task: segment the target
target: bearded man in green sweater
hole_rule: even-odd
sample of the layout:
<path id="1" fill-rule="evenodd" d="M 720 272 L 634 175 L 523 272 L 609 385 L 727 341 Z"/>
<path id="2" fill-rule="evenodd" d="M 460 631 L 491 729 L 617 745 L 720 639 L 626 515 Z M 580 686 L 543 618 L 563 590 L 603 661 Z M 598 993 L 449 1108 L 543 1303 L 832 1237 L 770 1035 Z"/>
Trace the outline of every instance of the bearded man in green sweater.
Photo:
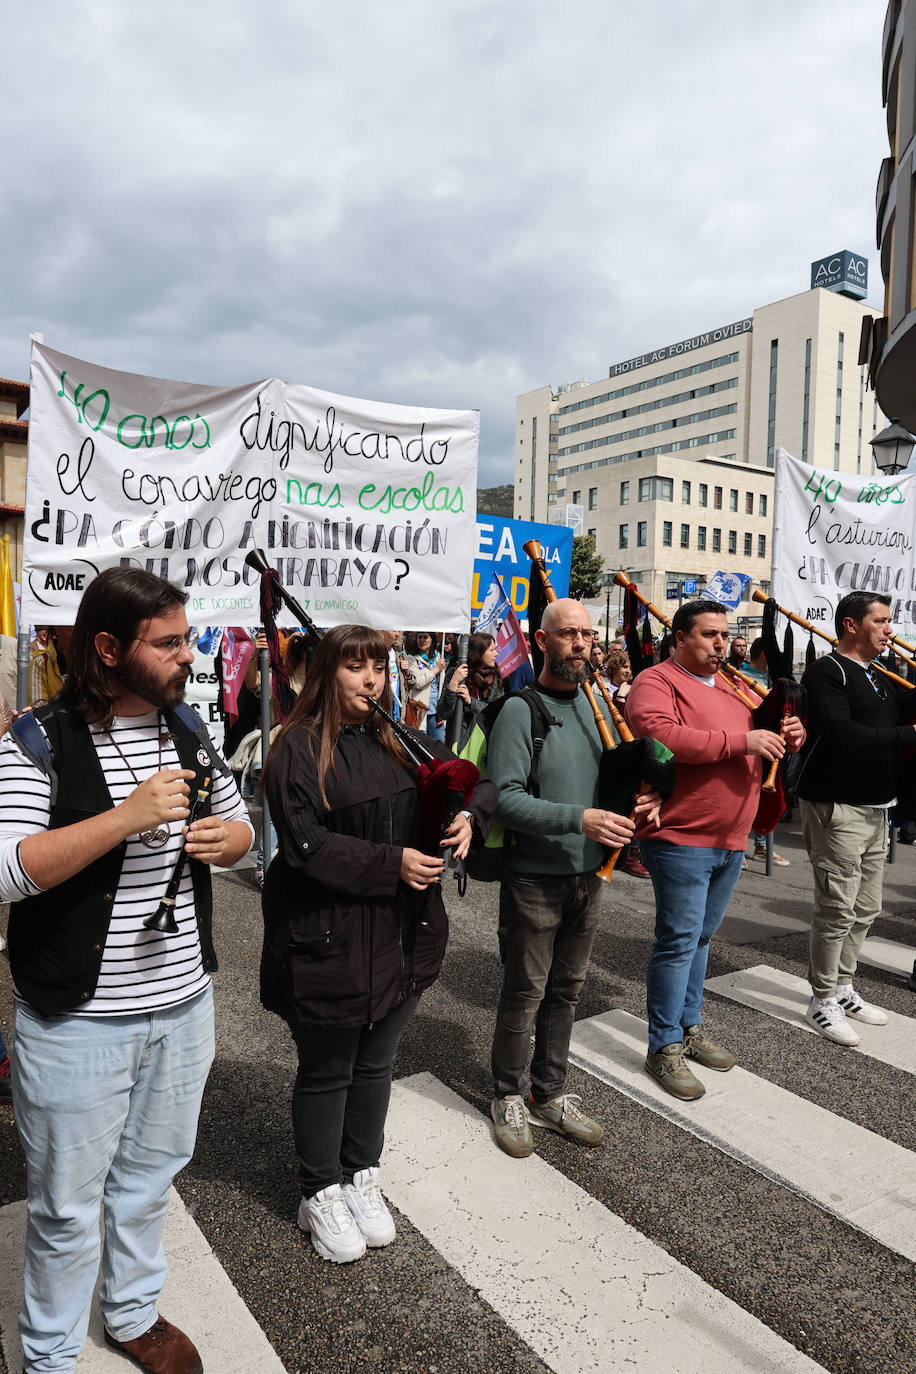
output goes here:
<path id="1" fill-rule="evenodd" d="M 547 730 L 538 765 L 538 796 L 529 789 L 533 752 L 531 712 L 525 700 L 508 700 L 494 724 L 488 747 L 488 769 L 501 794 L 495 815 L 514 835 L 500 892 L 500 920 L 504 975 L 492 1049 L 494 1093 L 491 1109 L 497 1143 L 506 1153 L 519 1158 L 533 1153 L 530 1125 L 546 1127 L 587 1145 L 600 1144 L 604 1129 L 580 1110 L 578 1097 L 566 1092 L 569 1044 L 578 998 L 585 979 L 599 914 L 602 882 L 595 874 L 608 848 L 620 848 L 632 839 L 635 824 L 627 817 L 601 809 L 598 799 L 598 772 L 603 748 L 590 707 L 579 687 L 588 678 L 592 631 L 588 610 L 576 600 L 562 599 L 549 604 L 535 637 L 545 659 L 536 687 L 554 724 Z M 650 824 L 657 820 L 660 796 L 645 792 L 637 801 L 637 816 Z M 522 1094 L 533 1027 L 535 1038 L 528 1099 Z"/>

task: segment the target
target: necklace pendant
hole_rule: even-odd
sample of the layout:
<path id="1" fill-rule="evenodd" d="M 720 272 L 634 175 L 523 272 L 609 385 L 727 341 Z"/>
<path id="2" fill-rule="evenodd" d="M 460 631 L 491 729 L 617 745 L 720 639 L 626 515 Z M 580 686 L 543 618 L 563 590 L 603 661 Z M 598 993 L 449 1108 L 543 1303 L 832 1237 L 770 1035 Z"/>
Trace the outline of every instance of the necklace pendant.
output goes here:
<path id="1" fill-rule="evenodd" d="M 161 848 L 168 842 L 169 836 L 169 829 L 161 827 L 156 827 L 139 834 L 139 839 L 147 848 L 155 850 Z"/>

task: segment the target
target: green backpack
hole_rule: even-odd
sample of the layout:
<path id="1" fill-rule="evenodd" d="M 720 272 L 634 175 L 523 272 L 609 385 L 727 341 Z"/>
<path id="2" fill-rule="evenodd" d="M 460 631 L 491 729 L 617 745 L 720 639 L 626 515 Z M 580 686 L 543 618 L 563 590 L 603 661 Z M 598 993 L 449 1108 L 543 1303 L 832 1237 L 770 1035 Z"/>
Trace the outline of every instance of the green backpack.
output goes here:
<path id="1" fill-rule="evenodd" d="M 518 692 L 506 695 L 491 703 L 477 717 L 467 740 L 458 756 L 475 764 L 483 778 L 487 775 L 487 760 L 489 737 L 496 719 L 507 701 L 523 697 L 530 710 L 533 753 L 527 788 L 532 796 L 539 797 L 539 761 L 547 732 L 553 726 L 562 727 L 562 721 L 557 720 L 547 712 L 543 697 L 530 684 Z M 514 839 L 512 832 L 498 822 L 493 822 L 484 846 L 470 851 L 463 863 L 468 876 L 478 881 L 489 882 L 499 881 L 504 876 L 507 852 Z"/>

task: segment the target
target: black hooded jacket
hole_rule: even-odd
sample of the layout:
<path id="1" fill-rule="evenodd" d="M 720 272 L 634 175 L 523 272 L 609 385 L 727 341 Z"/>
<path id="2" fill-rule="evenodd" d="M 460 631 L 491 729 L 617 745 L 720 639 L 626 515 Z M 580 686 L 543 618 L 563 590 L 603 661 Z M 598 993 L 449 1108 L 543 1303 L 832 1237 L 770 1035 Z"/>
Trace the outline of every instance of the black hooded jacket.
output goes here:
<path id="1" fill-rule="evenodd" d="M 305 729 L 291 729 L 276 743 L 267 774 L 266 796 L 278 837 L 278 852 L 267 872 L 263 895 L 265 931 L 261 965 L 261 998 L 264 1006 L 290 1021 L 338 1027 L 373 1024 L 412 993 L 424 991 L 438 976 L 447 943 L 448 925 L 439 883 L 420 893 L 399 879 L 403 847 L 420 848 L 416 770 L 401 766 L 382 748 L 372 727 L 343 726 L 325 782 L 329 805 L 325 807 Z M 494 784 L 481 781 L 468 807 L 485 836 L 498 797 Z M 446 760 L 454 755 L 427 735 L 417 735 L 424 745 Z"/>

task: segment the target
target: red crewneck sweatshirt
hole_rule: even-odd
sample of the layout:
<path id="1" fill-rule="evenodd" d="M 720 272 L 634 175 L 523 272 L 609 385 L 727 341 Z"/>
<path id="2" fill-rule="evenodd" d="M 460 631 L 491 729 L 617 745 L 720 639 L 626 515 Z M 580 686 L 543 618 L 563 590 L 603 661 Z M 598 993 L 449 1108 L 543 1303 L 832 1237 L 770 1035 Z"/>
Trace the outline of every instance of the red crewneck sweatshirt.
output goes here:
<path id="1" fill-rule="evenodd" d="M 662 805 L 660 830 L 644 825 L 637 830 L 638 838 L 655 838 L 686 846 L 743 850 L 757 809 L 762 775 L 761 758 L 746 754 L 746 736 L 754 727 L 750 711 L 719 675 L 711 685 L 685 671 L 671 658 L 640 672 L 634 681 L 626 705 L 626 719 L 637 736 L 655 736 L 674 753 L 676 761 L 676 783 L 674 796 Z"/>

